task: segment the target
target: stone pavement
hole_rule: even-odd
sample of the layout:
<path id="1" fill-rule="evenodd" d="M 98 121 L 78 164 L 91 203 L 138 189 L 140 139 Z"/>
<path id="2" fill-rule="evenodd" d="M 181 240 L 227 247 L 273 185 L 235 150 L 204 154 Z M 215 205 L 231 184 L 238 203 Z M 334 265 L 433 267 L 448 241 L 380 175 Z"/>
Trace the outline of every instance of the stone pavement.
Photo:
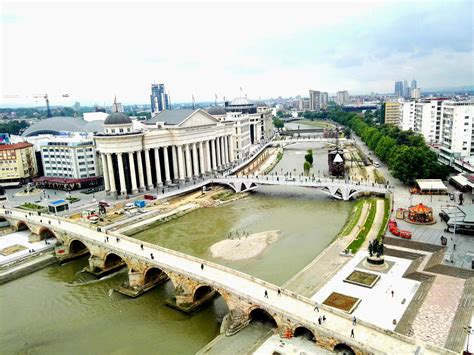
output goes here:
<path id="1" fill-rule="evenodd" d="M 28 230 L 24 231 L 19 231 L 8 234 L 0 237 L 0 250 L 14 245 L 19 245 L 25 248 L 23 249 L 8 255 L 0 255 L 0 266 L 12 263 L 32 256 L 37 255 L 43 251 L 50 250 L 57 242 L 56 238 L 49 238 L 48 241 L 49 244 L 45 244 L 44 240 L 36 242 L 31 242 L 27 241 L 31 231 Z M 33 248 L 34 253 L 28 252 Z"/>
<path id="2" fill-rule="evenodd" d="M 317 326 L 313 302 L 295 294 L 284 290 L 278 295 L 278 287 L 269 283 L 219 265 L 154 245 L 123 236 L 117 242 L 113 237 L 109 243 L 104 242 L 106 234 L 81 225 L 76 225 L 68 220 L 46 215 L 28 217 L 29 221 L 66 232 L 70 235 L 80 236 L 80 240 L 93 243 L 102 247 L 136 259 L 166 270 L 170 270 L 190 277 L 201 283 L 224 289 L 233 294 L 242 297 L 271 311 L 279 313 L 284 317 L 298 319 L 301 323 L 316 328 L 320 327 L 327 334 L 336 333 L 341 341 L 358 344 L 357 346 L 370 348 L 389 353 L 412 353 L 419 347 L 424 348 L 424 354 L 440 353 L 445 350 L 432 348 L 418 342 L 412 343 L 408 339 L 363 322 L 357 323 L 356 336 L 355 340 L 350 338 L 350 334 L 353 327 L 351 318 L 339 312 L 323 307 L 318 315 L 326 315 L 328 320 L 323 325 Z M 7 216 L 4 209 L 0 209 L 0 215 L 20 219 L 24 218 L 24 212 L 12 210 Z M 150 251 L 155 255 L 154 260 L 150 259 Z M 140 247 L 141 243 L 145 245 L 144 251 Z M 202 264 L 207 265 L 202 269 Z"/>
<path id="3" fill-rule="evenodd" d="M 446 341 L 462 295 L 465 281 L 457 278 L 443 275 L 437 275 L 414 321 L 412 325 L 415 337 L 424 341 L 432 343 L 437 345 L 443 347 Z"/>

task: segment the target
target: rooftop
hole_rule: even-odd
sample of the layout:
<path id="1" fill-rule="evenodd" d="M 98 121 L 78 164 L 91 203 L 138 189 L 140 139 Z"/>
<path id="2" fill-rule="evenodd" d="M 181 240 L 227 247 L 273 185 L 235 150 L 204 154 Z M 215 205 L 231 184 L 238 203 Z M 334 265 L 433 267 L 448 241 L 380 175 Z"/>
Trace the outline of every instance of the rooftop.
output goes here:
<path id="1" fill-rule="evenodd" d="M 159 122 L 163 122 L 169 125 L 178 125 L 186 119 L 193 113 L 199 110 L 191 109 L 179 109 L 177 110 L 168 110 L 162 111 L 150 119 L 146 121 L 146 124 L 153 124 Z"/>
<path id="2" fill-rule="evenodd" d="M 88 122 L 80 118 L 60 116 L 61 117 L 53 117 L 41 120 L 27 128 L 22 135 L 23 137 L 36 136 L 42 134 L 49 134 L 58 135 L 62 132 L 103 132 L 103 125 L 104 121 L 94 121 Z"/>
<path id="3" fill-rule="evenodd" d="M 25 142 L 21 142 L 19 143 L 0 145 L 0 150 L 20 149 L 23 148 L 32 147 L 33 145 L 33 144 Z"/>

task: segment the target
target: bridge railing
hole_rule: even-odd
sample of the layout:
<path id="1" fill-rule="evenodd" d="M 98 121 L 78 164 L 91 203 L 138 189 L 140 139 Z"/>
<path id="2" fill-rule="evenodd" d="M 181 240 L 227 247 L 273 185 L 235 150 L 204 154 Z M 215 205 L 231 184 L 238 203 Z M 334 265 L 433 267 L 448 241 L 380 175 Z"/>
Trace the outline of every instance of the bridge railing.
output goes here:
<path id="1" fill-rule="evenodd" d="M 99 233 L 105 236 L 114 236 L 132 243 L 137 244 L 138 251 L 141 243 L 151 249 L 174 255 L 176 256 L 196 263 L 197 267 L 202 264 L 207 266 L 247 280 L 257 284 L 275 292 L 279 290 L 283 294 L 304 303 L 311 308 L 317 306 L 325 312 L 350 320 L 350 315 L 338 310 L 315 302 L 304 296 L 298 294 L 237 270 L 215 263 L 144 241 L 142 241 L 114 232 L 104 233 L 97 230 L 94 233 Z M 53 220 L 61 221 L 61 224 L 57 223 L 53 224 L 28 220 L 30 222 L 43 225 L 48 228 L 61 231 L 61 226 L 62 223 L 84 228 L 91 229 L 81 225 L 77 225 L 64 217 L 42 214 L 44 221 Z M 363 321 L 358 321 L 358 323 L 381 333 L 387 334 L 391 337 L 395 337 L 402 341 L 413 345 L 416 344 L 416 340 L 408 337 Z M 81 233 L 68 231 L 68 234 L 79 239 L 86 239 L 89 243 L 109 249 L 119 254 L 123 254 L 124 250 L 117 247 L 109 243 L 104 243 L 89 236 L 85 236 Z M 210 286 L 220 288 L 227 287 L 204 277 L 197 273 L 190 273 L 198 280 L 202 280 Z M 302 318 L 272 305 L 271 307 L 276 308 L 283 314 L 303 324 L 308 324 L 308 320 Z M 125 250 L 126 255 L 131 255 L 135 258 L 151 264 L 159 261 L 149 259 L 132 251 Z M 24 220 L 23 217 L 25 210 L 13 208 L 7 208 L 18 213 L 22 216 L 5 215 L 5 208 L 0 210 L 5 217 Z M 254 303 L 260 304 L 260 300 L 257 300 L 241 292 L 237 289 L 231 289 L 233 293 Z M 312 322 L 312 326 L 324 329 L 324 332 L 337 338 L 341 338 L 341 335 L 317 325 L 316 322 Z M 354 343 L 353 339 L 345 336 L 349 342 Z M 368 345 L 360 343 L 366 349 Z M 179 270 L 169 270 L 179 273 Z M 187 275 L 191 272 L 185 272 Z M 437 350 L 437 348 L 429 347 Z"/>

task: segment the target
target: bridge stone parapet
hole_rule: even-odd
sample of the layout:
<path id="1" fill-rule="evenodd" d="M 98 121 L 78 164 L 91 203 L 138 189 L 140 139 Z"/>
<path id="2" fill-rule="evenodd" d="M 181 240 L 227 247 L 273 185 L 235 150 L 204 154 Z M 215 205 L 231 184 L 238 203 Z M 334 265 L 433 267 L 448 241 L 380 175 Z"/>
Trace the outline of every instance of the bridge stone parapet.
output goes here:
<path id="1" fill-rule="evenodd" d="M 227 267 L 115 233 L 106 234 L 86 226 L 75 224 L 69 220 L 54 216 L 29 216 L 28 222 L 57 232 L 62 231 L 61 240 L 69 246 L 69 251 L 74 251 L 76 240 L 86 246 L 94 259 L 92 265 L 106 269 L 119 259 L 129 268 L 129 282 L 131 286 L 140 286 L 153 276 L 158 277 L 161 271 L 168 276 L 175 287 L 176 293 L 175 304 L 192 308 L 210 298 L 216 293 L 221 294 L 230 311 L 227 320 L 226 333 L 231 334 L 245 326 L 258 315 L 265 315 L 274 321 L 276 332 L 283 336 L 295 334 L 303 329 L 312 333 L 317 343 L 328 349 L 347 347 L 357 354 L 405 353 L 442 354 L 455 354 L 449 350 L 438 348 L 358 320 L 356 339 L 350 337 L 352 321 L 350 316 L 340 311 L 319 304 L 319 314 L 325 314 L 329 321 L 321 325 L 316 322 L 318 314 L 314 310 L 314 302 L 304 297 L 254 277 Z M 0 207 L 0 215 L 8 218 L 13 223 L 24 220 L 24 214 L 14 209 L 6 211 Z"/>
<path id="2" fill-rule="evenodd" d="M 226 185 L 230 187 L 236 192 L 242 192 L 255 189 L 262 185 L 269 185 L 292 186 L 307 187 L 316 188 L 336 199 L 348 200 L 362 193 L 368 193 L 387 194 L 390 190 L 391 186 L 372 183 L 366 183 L 358 181 L 337 179 L 312 177 L 267 175 L 259 176 L 252 176 L 248 175 L 243 177 L 237 176 L 229 176 L 211 179 L 213 183 Z"/>

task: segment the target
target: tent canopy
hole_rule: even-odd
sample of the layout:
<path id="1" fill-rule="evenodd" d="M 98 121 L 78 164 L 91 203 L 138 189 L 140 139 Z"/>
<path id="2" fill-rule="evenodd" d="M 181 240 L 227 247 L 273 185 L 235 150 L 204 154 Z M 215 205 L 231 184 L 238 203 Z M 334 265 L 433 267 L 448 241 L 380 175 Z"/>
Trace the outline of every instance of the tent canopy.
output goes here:
<path id="1" fill-rule="evenodd" d="M 418 214 L 427 214 L 431 212 L 432 212 L 432 208 L 428 207 L 425 205 L 421 203 L 420 204 L 410 207 L 409 210 Z"/>
<path id="2" fill-rule="evenodd" d="M 416 182 L 422 192 L 439 191 L 447 191 L 447 187 L 444 184 L 441 179 L 417 179 Z"/>

